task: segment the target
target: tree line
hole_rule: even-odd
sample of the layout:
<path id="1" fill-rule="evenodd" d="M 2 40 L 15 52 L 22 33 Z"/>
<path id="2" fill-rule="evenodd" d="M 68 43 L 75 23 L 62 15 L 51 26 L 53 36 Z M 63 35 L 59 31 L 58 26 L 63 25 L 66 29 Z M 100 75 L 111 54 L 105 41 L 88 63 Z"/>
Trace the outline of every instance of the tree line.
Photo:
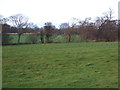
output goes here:
<path id="1" fill-rule="evenodd" d="M 119 20 L 114 20 L 112 14 L 113 14 L 113 10 L 111 9 L 109 9 L 109 11 L 105 13 L 103 17 L 97 17 L 95 21 L 93 22 L 91 22 L 91 18 L 86 18 L 85 20 L 81 20 L 76 18 L 73 18 L 70 23 L 61 23 L 61 25 L 57 28 L 50 22 L 46 22 L 43 27 L 39 27 L 33 23 L 30 23 L 27 17 L 21 14 L 14 15 L 7 18 L 2 18 L 4 17 L 0 16 L 0 23 L 2 26 L 2 39 L 3 43 L 7 43 L 5 42 L 10 41 L 9 34 L 7 33 L 17 33 L 18 37 L 18 39 L 17 43 L 20 43 L 21 35 L 23 35 L 25 33 L 30 33 L 32 34 L 31 37 L 30 37 L 34 44 L 34 37 L 35 35 L 39 35 L 40 37 L 41 43 L 51 43 L 53 42 L 51 37 L 55 35 L 61 35 L 65 37 L 67 42 L 70 43 L 73 37 L 71 36 L 75 35 L 79 36 L 81 40 L 86 41 L 92 41 L 101 42 L 99 41 L 109 42 L 118 41 L 119 26 L 120 26 Z M 9 35 L 6 35 L 7 34 Z"/>

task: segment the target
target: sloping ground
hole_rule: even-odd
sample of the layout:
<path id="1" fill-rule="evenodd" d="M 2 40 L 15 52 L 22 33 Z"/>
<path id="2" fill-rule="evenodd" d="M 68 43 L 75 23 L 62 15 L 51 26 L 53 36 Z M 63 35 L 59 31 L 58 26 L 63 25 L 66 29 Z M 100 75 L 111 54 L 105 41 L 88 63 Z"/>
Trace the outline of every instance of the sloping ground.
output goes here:
<path id="1" fill-rule="evenodd" d="M 98 42 L 93 43 L 72 43 L 66 44 L 68 43 L 62 44 L 42 44 L 24 45 L 4 46 L 3 47 L 3 88 L 9 87 L 10 88 L 62 88 L 117 88 L 118 86 L 118 49 L 117 42 L 113 42 L 109 43 L 105 42 Z"/>

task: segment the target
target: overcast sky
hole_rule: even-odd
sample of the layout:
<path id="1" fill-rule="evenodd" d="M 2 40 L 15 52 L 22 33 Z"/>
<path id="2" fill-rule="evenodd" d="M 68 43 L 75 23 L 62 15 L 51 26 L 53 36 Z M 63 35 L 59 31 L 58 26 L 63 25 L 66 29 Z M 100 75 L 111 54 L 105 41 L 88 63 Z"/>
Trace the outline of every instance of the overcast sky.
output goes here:
<path id="1" fill-rule="evenodd" d="M 60 23 L 69 22 L 70 19 L 73 18 L 78 18 L 82 20 L 83 20 L 87 17 L 92 17 L 92 19 L 93 19 L 98 16 L 102 16 L 104 12 L 108 11 L 110 7 L 111 8 L 114 10 L 114 16 L 116 20 L 118 17 L 118 1 L 120 0 L 0 0 L 0 15 L 2 15 L 6 17 L 16 14 L 22 14 L 26 16 L 28 16 L 30 21 L 41 25 L 45 23 L 46 22 L 51 22 L 55 25 L 60 25 Z"/>

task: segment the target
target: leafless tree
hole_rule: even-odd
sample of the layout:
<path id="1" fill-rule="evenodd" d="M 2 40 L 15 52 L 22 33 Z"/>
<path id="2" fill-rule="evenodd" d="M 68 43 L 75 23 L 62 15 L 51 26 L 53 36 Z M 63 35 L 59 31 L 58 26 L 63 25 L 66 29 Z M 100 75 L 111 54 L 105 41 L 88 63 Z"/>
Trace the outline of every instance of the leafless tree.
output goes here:
<path id="1" fill-rule="evenodd" d="M 15 27 L 17 28 L 18 36 L 18 43 L 20 43 L 20 38 L 23 33 L 24 29 L 25 31 L 26 29 L 29 25 L 28 21 L 28 17 L 25 16 L 21 14 L 16 14 L 18 15 L 10 16 L 9 18 L 10 24 L 11 24 Z"/>
<path id="2" fill-rule="evenodd" d="M 44 31 L 46 40 L 47 43 L 51 43 L 53 41 L 50 40 L 53 34 L 53 29 L 54 31 L 55 27 L 51 22 L 46 22 L 44 27 Z"/>
<path id="3" fill-rule="evenodd" d="M 109 10 L 107 12 L 103 13 L 105 19 L 110 20 L 114 19 L 113 18 L 113 14 L 114 12 L 112 8 L 109 8 Z"/>
<path id="4" fill-rule="evenodd" d="M 117 40 L 117 35 L 118 31 L 117 26 L 117 21 L 115 20 L 110 20 L 112 21 L 108 20 L 104 20 L 106 21 L 102 24 L 101 25 L 99 29 L 100 37 L 101 39 L 105 39 L 103 40 L 108 42 L 109 41 L 113 41 Z"/>
<path id="5" fill-rule="evenodd" d="M 63 32 L 64 30 L 64 36 L 66 37 L 67 41 L 67 42 L 71 42 L 71 35 L 72 31 L 71 33 L 71 27 L 70 29 L 69 23 L 61 23 L 60 28 Z"/>
<path id="6" fill-rule="evenodd" d="M 116 41 L 117 39 L 117 35 L 118 37 L 117 32 L 118 34 L 117 20 L 113 20 L 113 11 L 114 10 L 110 9 L 106 12 L 102 14 L 105 16 L 101 17 L 97 17 L 95 24 L 97 28 L 97 41 Z"/>
<path id="7" fill-rule="evenodd" d="M 67 40 L 67 42 L 71 42 L 72 40 L 72 35 L 76 32 L 77 28 L 76 30 L 78 23 L 79 25 L 79 19 L 75 18 L 73 18 L 68 22 L 70 23 L 62 23 L 60 26 L 60 28 L 64 30 L 64 35 L 66 36 Z"/>
<path id="8" fill-rule="evenodd" d="M 40 37 L 41 43 L 44 43 L 44 29 L 42 28 L 40 28 Z"/>
<path id="9" fill-rule="evenodd" d="M 91 40 L 95 39 L 96 30 L 95 25 L 93 22 L 90 22 L 91 18 L 89 17 L 90 18 L 85 18 L 85 20 L 83 21 L 79 21 L 79 25 L 78 32 L 82 41 L 85 40 Z"/>
<path id="10" fill-rule="evenodd" d="M 1 15 L 0 16 L 0 24 L 6 24 L 7 23 L 9 19 L 4 17 Z"/>

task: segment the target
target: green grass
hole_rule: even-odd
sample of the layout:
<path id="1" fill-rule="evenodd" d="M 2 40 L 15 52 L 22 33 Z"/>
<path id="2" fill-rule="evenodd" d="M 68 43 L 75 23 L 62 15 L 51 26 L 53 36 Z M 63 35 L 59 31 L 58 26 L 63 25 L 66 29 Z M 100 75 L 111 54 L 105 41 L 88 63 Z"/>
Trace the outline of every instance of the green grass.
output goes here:
<path id="1" fill-rule="evenodd" d="M 118 86 L 118 49 L 117 42 L 108 42 L 110 43 L 104 42 L 97 42 L 93 43 L 87 42 L 89 43 L 77 43 L 47 44 L 42 44 L 24 45 L 4 46 L 3 47 L 3 88 L 117 88 Z"/>
<path id="2" fill-rule="evenodd" d="M 68 38 L 67 40 L 67 36 L 61 35 L 55 35 L 53 36 L 52 37 L 52 41 L 55 42 L 59 42 L 63 43 L 67 42 Z M 31 43 L 31 41 L 30 36 L 32 35 L 21 35 L 20 42 L 21 43 Z M 10 39 L 9 43 L 17 43 L 18 39 L 18 35 L 10 35 L 11 41 Z M 71 41 L 72 43 L 81 42 L 80 37 L 77 35 L 73 35 Z M 40 39 L 40 35 L 37 36 L 36 34 L 37 42 L 35 43 L 41 43 Z M 83 42 L 83 41 L 82 40 L 82 42 Z"/>
<path id="3" fill-rule="evenodd" d="M 20 41 L 21 43 L 25 43 L 28 42 L 29 43 L 30 42 L 28 38 L 29 38 L 29 35 L 21 35 Z M 18 39 L 18 35 L 11 35 L 9 36 L 13 39 L 9 42 L 12 43 L 17 43 Z"/>

